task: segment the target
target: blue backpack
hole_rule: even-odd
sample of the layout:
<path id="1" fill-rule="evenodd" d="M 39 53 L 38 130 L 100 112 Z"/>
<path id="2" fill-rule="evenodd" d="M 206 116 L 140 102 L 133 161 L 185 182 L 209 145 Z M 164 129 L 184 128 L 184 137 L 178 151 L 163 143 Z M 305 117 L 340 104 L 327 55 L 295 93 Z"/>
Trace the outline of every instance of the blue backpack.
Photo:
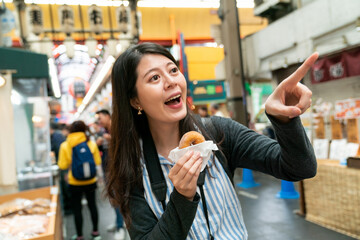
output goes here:
<path id="1" fill-rule="evenodd" d="M 96 175 L 96 167 L 93 155 L 90 150 L 88 146 L 86 141 L 85 141 L 73 147 L 72 152 L 72 163 L 71 168 L 73 177 L 78 180 L 88 180 L 94 178 Z"/>

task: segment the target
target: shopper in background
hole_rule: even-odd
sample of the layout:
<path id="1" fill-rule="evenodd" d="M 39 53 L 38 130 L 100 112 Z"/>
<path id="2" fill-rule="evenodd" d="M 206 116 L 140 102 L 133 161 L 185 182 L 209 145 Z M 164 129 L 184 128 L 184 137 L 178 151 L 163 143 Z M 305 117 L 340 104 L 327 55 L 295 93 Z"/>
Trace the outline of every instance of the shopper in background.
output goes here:
<path id="1" fill-rule="evenodd" d="M 209 117 L 208 110 L 207 106 L 201 106 L 198 110 L 198 114 L 202 117 Z"/>
<path id="2" fill-rule="evenodd" d="M 71 200 L 67 181 L 66 183 L 65 177 L 68 173 L 68 171 L 66 170 L 60 170 L 60 177 L 59 181 L 60 187 L 60 196 L 62 209 L 65 215 L 68 215 L 72 213 L 71 206 Z M 58 163 L 59 153 L 60 147 L 61 145 L 65 140 L 66 139 L 59 130 L 60 128 L 59 124 L 55 123 L 51 123 L 50 125 L 51 143 L 51 151 L 53 151 L 55 155 L 56 163 Z"/>
<path id="3" fill-rule="evenodd" d="M 101 239 L 98 229 L 98 213 L 95 196 L 97 185 L 97 180 L 96 176 L 88 180 L 78 180 L 73 176 L 71 166 L 72 166 L 73 148 L 81 143 L 86 142 L 91 152 L 94 161 L 97 166 L 101 166 L 101 159 L 98 148 L 95 142 L 89 140 L 86 134 L 88 132 L 88 128 L 83 121 L 76 121 L 71 124 L 69 131 L 70 132 L 65 142 L 61 144 L 58 164 L 61 169 L 65 170 L 69 169 L 68 177 L 69 189 L 71 196 L 71 203 L 73 211 L 77 235 L 73 236 L 72 239 L 80 240 L 84 239 L 82 228 L 83 224 L 82 209 L 82 205 L 81 203 L 83 195 L 85 195 L 91 215 L 93 230 L 91 234 L 92 238 L 97 240 Z"/>
<path id="4" fill-rule="evenodd" d="M 97 139 L 97 145 L 101 144 L 102 148 L 102 163 L 103 171 L 105 174 L 106 170 L 108 154 L 109 143 L 111 139 L 110 130 L 111 132 L 111 116 L 109 111 L 105 109 L 103 109 L 96 112 L 96 116 L 98 125 L 103 128 L 103 130 L 100 138 Z"/>
<path id="5" fill-rule="evenodd" d="M 69 125 L 63 124 L 62 128 L 61 129 L 62 135 L 66 138 L 67 137 L 69 133 L 70 127 Z"/>
<path id="6" fill-rule="evenodd" d="M 269 118 L 275 127 L 278 141 L 263 136 L 228 118 L 214 117 L 204 119 L 207 124 L 203 125 L 198 116 L 194 116 L 186 103 L 187 93 L 186 80 L 180 71 L 174 58 L 166 49 L 159 45 L 151 43 L 144 43 L 130 48 L 120 55 L 113 66 L 112 75 L 113 105 L 111 151 L 108 171 L 107 192 L 112 202 L 120 206 L 132 239 L 247 239 L 247 233 L 243 219 L 239 200 L 231 182 L 235 168 L 247 168 L 263 172 L 284 180 L 295 181 L 315 176 L 316 170 L 316 160 L 314 152 L 302 126 L 299 116 L 311 105 L 311 91 L 299 82 L 317 58 L 317 54 L 311 55 L 296 72 L 280 84 L 266 102 L 266 110 Z M 166 158 L 170 151 L 178 146 L 181 136 L 190 130 L 199 131 L 208 139 L 219 143 L 223 152 L 216 152 L 204 171 L 200 173 L 202 159 L 198 152 L 189 151 L 175 163 Z M 150 167 L 152 173 L 162 174 L 166 182 L 166 197 L 164 201 L 158 200 L 150 184 L 149 170 L 143 158 L 144 155 L 159 162 L 161 171 Z"/>
<path id="7" fill-rule="evenodd" d="M 54 122 L 50 123 L 50 135 L 51 147 L 51 151 L 53 151 L 55 155 L 56 162 L 58 161 L 59 151 L 61 143 L 65 141 L 65 138 L 59 130 L 59 125 L 56 123 L 52 123 Z"/>
<path id="8" fill-rule="evenodd" d="M 213 117 L 214 116 L 224 117 L 224 114 L 221 112 L 219 104 L 215 103 L 211 104 L 210 110 Z"/>
<path id="9" fill-rule="evenodd" d="M 103 134 L 102 147 L 103 145 L 103 153 L 102 158 L 103 162 L 102 166 L 104 171 L 105 183 L 107 181 L 107 177 L 108 157 L 108 153 L 109 143 L 111 139 L 111 116 L 109 111 L 105 109 L 103 109 L 96 112 L 99 125 L 101 126 L 106 130 Z M 125 230 L 123 229 L 124 223 L 123 218 L 120 212 L 119 208 L 114 208 L 116 216 L 115 223 L 116 224 L 112 224 L 106 229 L 109 231 L 116 231 L 114 235 L 114 239 L 117 240 L 121 240 L 125 238 Z"/>
<path id="10" fill-rule="evenodd" d="M 100 152 L 101 156 L 103 156 L 103 147 L 104 141 L 103 137 L 104 131 L 103 127 L 100 125 L 98 121 L 95 121 L 90 127 L 91 131 L 91 135 L 90 139 L 92 139 L 97 145 Z M 102 162 L 103 164 L 103 161 Z"/>

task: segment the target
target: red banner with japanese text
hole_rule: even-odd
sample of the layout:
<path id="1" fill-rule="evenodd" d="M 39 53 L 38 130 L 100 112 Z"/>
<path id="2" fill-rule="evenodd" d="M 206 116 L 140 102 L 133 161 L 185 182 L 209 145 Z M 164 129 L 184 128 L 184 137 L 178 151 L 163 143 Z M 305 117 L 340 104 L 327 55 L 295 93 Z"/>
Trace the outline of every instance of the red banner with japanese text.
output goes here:
<path id="1" fill-rule="evenodd" d="M 324 57 L 318 60 L 314 65 L 311 70 L 311 78 L 312 84 L 315 84 L 329 81 L 334 80 L 342 79 L 348 77 L 356 76 L 360 76 L 360 48 L 357 49 L 340 53 L 332 56 Z"/>

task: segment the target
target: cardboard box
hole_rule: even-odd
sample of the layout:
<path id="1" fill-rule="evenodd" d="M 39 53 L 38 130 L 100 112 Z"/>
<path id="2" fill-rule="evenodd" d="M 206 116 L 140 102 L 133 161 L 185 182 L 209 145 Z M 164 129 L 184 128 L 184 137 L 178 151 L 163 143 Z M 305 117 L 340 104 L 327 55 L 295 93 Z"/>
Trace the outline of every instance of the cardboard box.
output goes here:
<path id="1" fill-rule="evenodd" d="M 46 232 L 42 234 L 29 240 L 58 240 L 62 239 L 62 225 L 61 212 L 59 200 L 58 189 L 57 187 L 46 187 L 32 190 L 24 191 L 12 194 L 0 196 L 0 204 L 13 200 L 17 198 L 23 198 L 31 200 L 38 198 L 45 198 L 51 200 L 50 210 L 49 215 L 49 221 L 48 228 Z"/>

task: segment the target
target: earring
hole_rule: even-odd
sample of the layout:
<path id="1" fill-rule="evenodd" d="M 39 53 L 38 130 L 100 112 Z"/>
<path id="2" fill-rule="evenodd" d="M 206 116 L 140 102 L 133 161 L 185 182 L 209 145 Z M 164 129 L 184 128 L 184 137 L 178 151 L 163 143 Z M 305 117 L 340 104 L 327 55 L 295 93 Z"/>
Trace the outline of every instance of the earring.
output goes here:
<path id="1" fill-rule="evenodd" d="M 142 114 L 141 110 L 143 109 L 139 106 L 138 109 L 138 115 L 141 115 Z"/>

